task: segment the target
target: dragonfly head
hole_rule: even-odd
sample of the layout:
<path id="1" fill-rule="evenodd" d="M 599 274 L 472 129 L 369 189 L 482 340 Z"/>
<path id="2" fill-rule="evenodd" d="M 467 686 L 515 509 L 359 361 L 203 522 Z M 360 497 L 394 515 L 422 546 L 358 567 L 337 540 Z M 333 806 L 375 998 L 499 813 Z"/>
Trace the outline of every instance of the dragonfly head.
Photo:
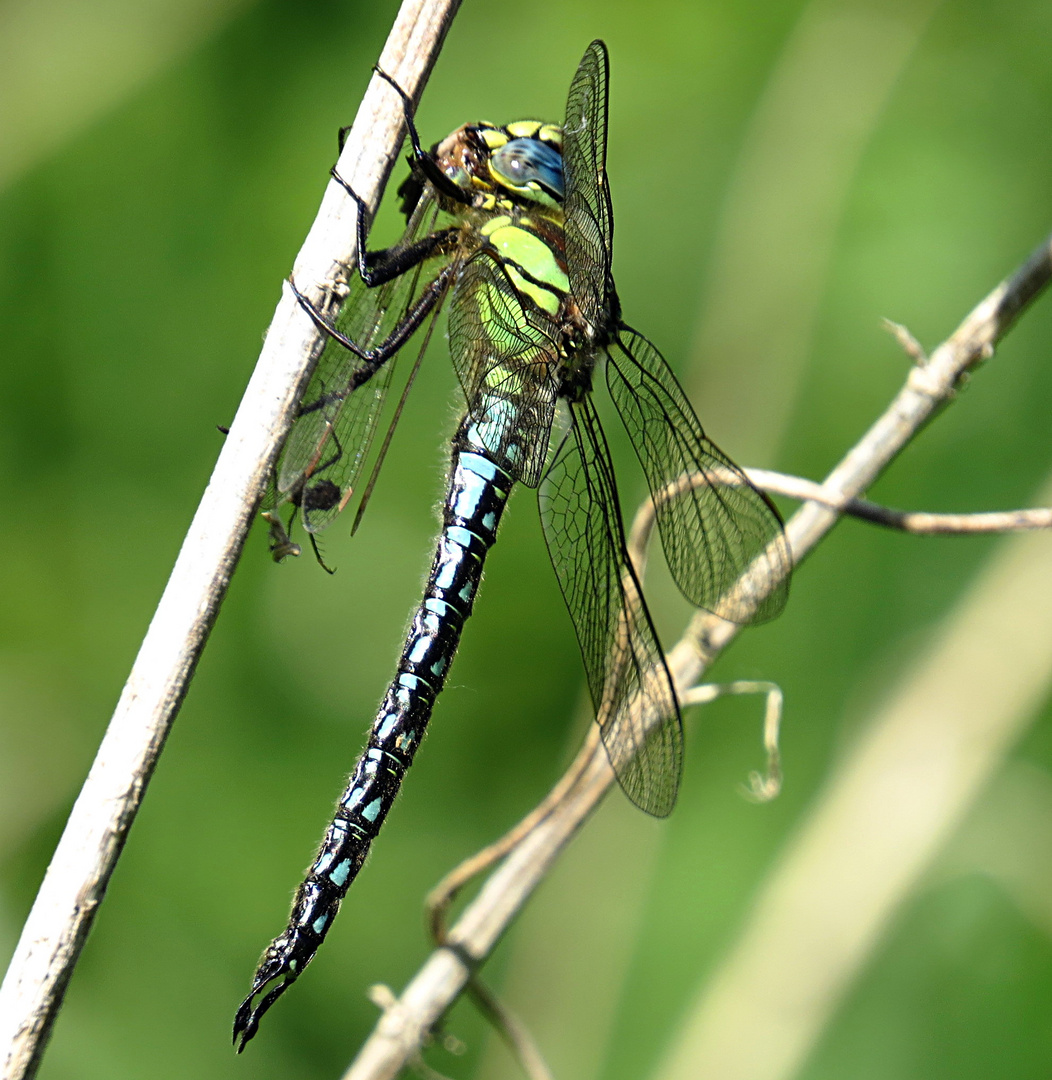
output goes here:
<path id="1" fill-rule="evenodd" d="M 557 210 L 561 207 L 564 191 L 562 164 L 562 131 L 558 126 L 534 121 L 520 121 L 500 127 L 485 122 L 463 126 L 437 145 L 432 152 L 436 164 L 459 186 L 478 198 L 478 204 L 485 207 L 499 203 L 534 206 Z"/>

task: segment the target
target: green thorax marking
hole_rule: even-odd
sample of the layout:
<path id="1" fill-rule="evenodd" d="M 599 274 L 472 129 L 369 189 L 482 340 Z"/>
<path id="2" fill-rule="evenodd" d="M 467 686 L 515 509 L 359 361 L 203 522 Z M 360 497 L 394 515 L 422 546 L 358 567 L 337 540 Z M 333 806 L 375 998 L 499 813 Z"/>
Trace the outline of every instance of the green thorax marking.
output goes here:
<path id="1" fill-rule="evenodd" d="M 528 217 L 515 217 L 503 214 L 495 216 L 483 224 L 478 231 L 487 241 L 487 245 L 503 265 L 516 289 L 538 307 L 554 317 L 558 315 L 561 303 L 570 289 L 561 249 L 562 232 L 550 219 L 546 221 L 543 235 L 539 230 L 540 223 Z"/>

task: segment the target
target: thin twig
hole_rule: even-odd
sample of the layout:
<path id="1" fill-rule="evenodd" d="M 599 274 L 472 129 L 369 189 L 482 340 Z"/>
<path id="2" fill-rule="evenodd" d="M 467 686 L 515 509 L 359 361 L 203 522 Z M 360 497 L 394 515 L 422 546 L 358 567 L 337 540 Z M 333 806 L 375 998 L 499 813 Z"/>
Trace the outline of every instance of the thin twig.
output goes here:
<path id="1" fill-rule="evenodd" d="M 600 725 L 592 724 L 578 754 L 560 779 L 540 804 L 500 839 L 458 865 L 430 892 L 425 906 L 432 937 L 436 945 L 446 945 L 448 940 L 445 919 L 449 907 L 460 890 L 507 854 L 554 809 L 561 803 L 589 765 L 600 740 Z M 776 684 L 768 681 L 740 680 L 723 684 L 702 683 L 681 695 L 680 703 L 683 708 L 707 704 L 727 695 L 764 694 L 766 699 L 763 738 L 767 761 L 766 772 L 753 771 L 742 793 L 756 802 L 768 802 L 779 795 L 782 780 L 779 739 L 784 694 Z M 530 1080 L 551 1080 L 547 1066 L 528 1029 L 481 979 L 473 969 L 465 989 L 504 1040 Z"/>
<path id="2" fill-rule="evenodd" d="M 680 703 L 683 708 L 691 706 L 708 704 L 723 696 L 764 694 L 765 698 L 765 710 L 763 730 L 763 739 L 767 762 L 766 772 L 753 771 L 750 775 L 748 787 L 743 786 L 743 793 L 752 800 L 760 803 L 772 801 L 780 793 L 782 780 L 779 740 L 784 698 L 781 688 L 774 682 L 755 680 L 737 680 L 729 683 L 705 683 L 690 689 L 680 696 Z"/>
<path id="3" fill-rule="evenodd" d="M 447 935 L 448 944 L 433 953 L 375 1029 L 344 1076 L 344 1080 L 392 1080 L 420 1046 L 429 1031 L 465 987 L 473 970 L 482 963 L 560 854 L 614 782 L 614 774 L 602 749 L 597 746 L 562 801 L 547 813 L 493 873 Z M 798 565 L 833 528 L 841 512 L 835 508 L 863 493 L 941 405 L 952 399 L 954 388 L 965 373 L 993 355 L 994 346 L 1052 277 L 1052 239 L 1046 240 L 1017 272 L 986 297 L 922 366 L 913 366 L 903 387 L 880 418 L 836 466 L 821 487 L 822 500 L 810 499 L 787 523 L 786 532 L 795 561 Z M 669 653 L 669 664 L 679 695 L 696 685 L 704 671 L 734 639 L 742 628 L 704 612 L 693 618 L 686 634 Z M 752 567 L 738 586 L 745 595 L 763 597 Z"/>
<path id="4" fill-rule="evenodd" d="M 426 922 L 435 946 L 443 946 L 449 942 L 446 919 L 450 906 L 463 887 L 479 877 L 513 850 L 568 794 L 589 762 L 600 739 L 600 728 L 592 724 L 574 760 L 543 800 L 511 829 L 496 841 L 459 864 L 431 890 L 425 902 Z M 466 984 L 466 990 L 503 1039 L 530 1080 L 551 1080 L 548 1068 L 528 1029 L 473 970 Z"/>
<path id="5" fill-rule="evenodd" d="M 574 760 L 545 798 L 515 826 L 496 841 L 459 864 L 432 889 L 425 902 L 426 921 L 432 940 L 437 947 L 448 943 L 446 919 L 449 908 L 461 889 L 502 859 L 564 799 L 587 764 L 600 738 L 600 728 L 593 724 Z M 528 1029 L 473 970 L 465 987 L 478 1008 L 502 1038 L 530 1080 L 551 1080 L 550 1071 Z"/>
<path id="6" fill-rule="evenodd" d="M 384 984 L 375 984 L 368 990 L 368 995 L 373 1004 L 383 1013 L 397 1005 L 397 998 L 388 986 Z M 413 1073 L 425 1080 L 450 1080 L 445 1075 L 430 1067 L 423 1057 L 422 1049 L 409 1061 L 409 1066 Z"/>
<path id="7" fill-rule="evenodd" d="M 818 502 L 841 512 L 873 523 L 918 535 L 968 535 L 1052 529 L 1052 508 L 1045 507 L 995 512 L 963 513 L 937 513 L 902 510 L 883 506 L 861 498 L 847 498 L 827 491 L 825 486 L 803 478 L 762 469 L 746 469 L 749 479 L 762 490 L 787 497 Z"/>
<path id="8" fill-rule="evenodd" d="M 1052 529 L 1052 508 L 1039 507 L 1021 510 L 956 514 L 900 510 L 828 490 L 826 486 L 808 479 L 765 469 L 749 468 L 744 471 L 753 485 L 768 493 L 821 504 L 845 515 L 916 535 L 970 535 Z M 628 539 L 628 549 L 638 576 L 643 577 L 650 539 L 657 520 L 657 503 L 673 500 L 691 488 L 708 486 L 714 482 L 729 486 L 742 483 L 737 474 L 729 468 L 713 467 L 703 472 L 685 473 L 678 477 L 655 496 L 649 496 L 637 510 Z"/>
<path id="9" fill-rule="evenodd" d="M 902 389 L 872 426 L 822 483 L 824 501 L 810 500 L 788 521 L 786 529 L 795 564 L 799 564 L 832 529 L 840 514 L 828 504 L 860 497 L 940 407 L 951 401 L 957 384 L 967 373 L 992 356 L 995 344 L 1003 337 L 1023 309 L 1040 293 L 1052 276 L 1052 240 L 1046 239 L 1019 269 L 978 304 L 948 339 L 938 346 L 924 366 L 913 366 Z M 741 628 L 702 612 L 694 617 L 683 639 L 671 650 L 668 660 L 677 685 L 692 686 L 711 662 L 736 636 Z M 749 580 L 743 588 L 755 593 L 758 584 Z"/>
<path id="10" fill-rule="evenodd" d="M 265 484 L 324 339 L 286 288 L 278 305 L 259 360 L 105 736 L 53 856 L 0 991 L 0 1051 L 2 1080 L 22 1080 L 35 1074 L 66 987 L 229 582 Z M 387 82 L 373 78 L 340 158 L 340 173 L 375 208 L 402 141 L 403 106 Z M 379 63 L 416 99 L 421 91 L 460 0 L 404 0 Z M 297 283 L 315 299 L 323 299 L 317 284 L 338 279 L 355 258 L 355 205 L 340 185 L 332 181 L 294 267 Z"/>
<path id="11" fill-rule="evenodd" d="M 891 334 L 915 364 L 922 366 L 928 363 L 928 358 L 923 348 L 908 328 L 901 324 L 885 318 L 882 322 L 882 327 Z"/>

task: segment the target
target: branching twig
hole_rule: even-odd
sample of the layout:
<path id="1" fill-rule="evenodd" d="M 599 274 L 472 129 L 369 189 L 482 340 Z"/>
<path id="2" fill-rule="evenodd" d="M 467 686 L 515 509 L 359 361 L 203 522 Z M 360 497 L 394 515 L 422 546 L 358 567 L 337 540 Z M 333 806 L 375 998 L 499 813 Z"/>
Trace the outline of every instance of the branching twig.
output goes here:
<path id="1" fill-rule="evenodd" d="M 269 472 L 293 418 L 295 407 L 324 339 L 286 288 L 270 326 L 262 353 L 91 770 L 74 807 L 40 889 L 0 991 L 0 1078 L 18 1080 L 34 1075 L 67 984 L 229 582 Z M 385 81 L 373 78 L 340 158 L 340 172 L 374 208 L 402 141 L 403 105 Z M 380 58 L 381 67 L 417 99 L 460 0 L 405 0 Z M 323 298 L 315 283 L 330 282 L 354 261 L 356 206 L 335 181 L 327 189 L 319 214 L 295 263 L 296 281 L 314 300 Z"/>
<path id="2" fill-rule="evenodd" d="M 469 991 L 474 1002 L 503 1040 L 511 1053 L 521 1066 L 528 1080 L 553 1080 L 551 1072 L 529 1030 L 515 1014 L 476 976 L 469 982 Z"/>
<path id="3" fill-rule="evenodd" d="M 804 478 L 763 469 L 751 468 L 745 470 L 750 481 L 758 488 L 769 493 L 821 504 L 843 514 L 916 535 L 969 535 L 1038 530 L 1052 528 L 1052 508 L 1039 507 L 1022 510 L 957 514 L 908 511 L 887 507 L 864 499 L 830 491 L 825 485 Z M 731 469 L 715 467 L 705 472 L 687 473 L 679 476 L 655 497 L 649 496 L 637 511 L 628 539 L 628 548 L 638 575 L 642 577 L 645 569 L 650 538 L 657 521 L 656 502 L 672 500 L 694 487 L 705 487 L 715 480 L 723 486 L 742 482 Z"/>
<path id="4" fill-rule="evenodd" d="M 680 696 L 681 707 L 709 704 L 722 696 L 765 694 L 766 702 L 763 730 L 764 747 L 767 757 L 767 765 L 765 774 L 755 771 L 750 774 L 748 786 L 741 789 L 747 797 L 757 802 L 767 802 L 776 798 L 780 792 L 782 779 L 779 739 L 784 697 L 781 688 L 774 682 L 751 680 L 737 680 L 730 683 L 707 683 L 691 688 Z"/>
<path id="5" fill-rule="evenodd" d="M 591 752 L 572 768 L 579 769 L 563 798 L 541 818 L 490 877 L 447 935 L 448 945 L 435 951 L 377 1026 L 346 1073 L 343 1080 L 391 1080 L 418 1049 L 427 1033 L 448 1009 L 558 857 L 615 780 L 603 750 L 593 740 Z M 1052 240 L 1043 243 L 1023 266 L 976 307 L 952 335 L 921 365 L 913 366 L 905 384 L 884 413 L 835 468 L 809 501 L 788 521 L 786 531 L 796 564 L 800 563 L 831 530 L 845 505 L 865 491 L 941 405 L 951 400 L 955 386 L 966 372 L 993 355 L 994 348 L 1020 313 L 1052 278 Z M 702 612 L 693 619 L 686 634 L 669 653 L 669 665 L 680 696 L 688 692 L 742 628 Z M 739 586 L 746 595 L 763 597 L 759 583 L 745 579 Z"/>
<path id="6" fill-rule="evenodd" d="M 883 328 L 891 334 L 915 364 L 922 366 L 928 363 L 928 358 L 923 348 L 908 328 L 901 324 L 885 318 L 882 322 Z"/>
<path id="7" fill-rule="evenodd" d="M 827 491 L 825 486 L 806 479 L 763 469 L 746 469 L 749 479 L 758 487 L 768 493 L 817 502 L 848 515 L 884 526 L 915 534 L 966 535 L 1047 529 L 1052 528 L 1052 508 L 1034 508 L 1008 511 L 954 514 L 908 511 L 887 507 L 859 498 L 846 498 Z"/>

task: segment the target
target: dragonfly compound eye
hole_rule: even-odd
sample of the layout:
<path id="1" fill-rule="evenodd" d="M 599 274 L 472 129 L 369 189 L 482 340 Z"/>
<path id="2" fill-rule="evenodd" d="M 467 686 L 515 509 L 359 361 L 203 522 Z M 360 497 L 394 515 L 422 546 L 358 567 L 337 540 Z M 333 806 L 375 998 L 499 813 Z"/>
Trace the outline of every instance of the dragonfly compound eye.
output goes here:
<path id="1" fill-rule="evenodd" d="M 498 179 L 514 190 L 535 188 L 539 187 L 552 197 L 561 201 L 564 194 L 562 159 L 560 154 L 552 145 L 530 138 L 520 138 L 509 141 L 492 155 L 490 163 L 491 169 Z"/>

